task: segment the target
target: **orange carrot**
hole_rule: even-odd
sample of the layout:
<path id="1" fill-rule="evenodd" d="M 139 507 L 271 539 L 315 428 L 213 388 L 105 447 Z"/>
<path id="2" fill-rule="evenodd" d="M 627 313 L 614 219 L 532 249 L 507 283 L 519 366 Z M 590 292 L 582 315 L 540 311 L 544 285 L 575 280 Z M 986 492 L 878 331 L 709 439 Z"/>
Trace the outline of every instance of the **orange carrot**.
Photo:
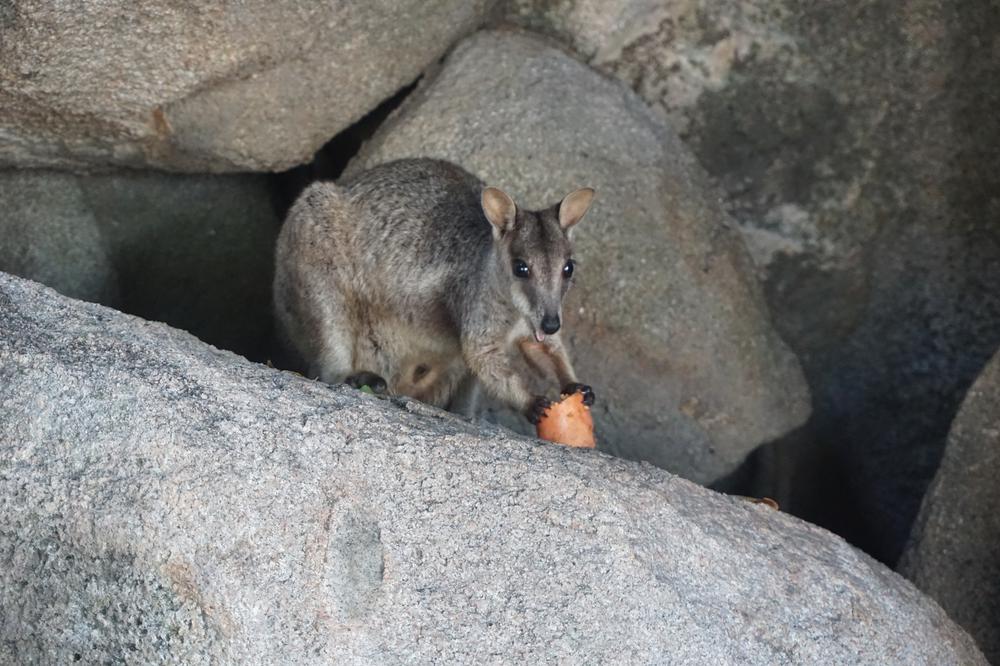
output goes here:
<path id="1" fill-rule="evenodd" d="M 580 392 L 568 396 L 564 395 L 562 400 L 552 405 L 537 425 L 537 433 L 539 438 L 573 447 L 592 448 L 596 446 L 593 429 L 594 429 L 590 408 L 583 404 L 583 396 Z"/>

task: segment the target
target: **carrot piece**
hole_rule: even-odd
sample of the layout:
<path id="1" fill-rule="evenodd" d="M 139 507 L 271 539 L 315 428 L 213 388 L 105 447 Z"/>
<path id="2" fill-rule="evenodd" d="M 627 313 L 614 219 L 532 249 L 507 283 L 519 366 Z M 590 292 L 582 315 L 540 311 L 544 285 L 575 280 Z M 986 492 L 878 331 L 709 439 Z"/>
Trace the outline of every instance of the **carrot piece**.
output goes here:
<path id="1" fill-rule="evenodd" d="M 562 399 L 552 405 L 537 425 L 537 433 L 539 438 L 573 447 L 592 448 L 596 446 L 592 416 L 589 408 L 583 402 L 583 396 L 580 392 L 568 396 L 564 395 Z"/>

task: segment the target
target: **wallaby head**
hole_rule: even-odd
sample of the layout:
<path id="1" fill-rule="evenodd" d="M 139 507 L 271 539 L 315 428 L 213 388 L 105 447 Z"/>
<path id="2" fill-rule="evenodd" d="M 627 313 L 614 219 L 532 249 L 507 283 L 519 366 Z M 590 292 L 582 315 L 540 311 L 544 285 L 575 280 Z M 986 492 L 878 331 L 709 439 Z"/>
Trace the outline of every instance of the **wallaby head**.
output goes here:
<path id="1" fill-rule="evenodd" d="M 489 186 L 482 193 L 482 206 L 487 220 L 491 223 L 498 262 L 495 269 L 502 284 L 508 284 L 514 305 L 525 319 L 539 342 L 560 329 L 562 299 L 572 283 L 574 268 L 572 253 L 571 230 L 583 217 L 590 205 L 595 191 L 587 188 L 574 191 L 554 207 L 540 211 L 521 210 L 504 191 Z"/>

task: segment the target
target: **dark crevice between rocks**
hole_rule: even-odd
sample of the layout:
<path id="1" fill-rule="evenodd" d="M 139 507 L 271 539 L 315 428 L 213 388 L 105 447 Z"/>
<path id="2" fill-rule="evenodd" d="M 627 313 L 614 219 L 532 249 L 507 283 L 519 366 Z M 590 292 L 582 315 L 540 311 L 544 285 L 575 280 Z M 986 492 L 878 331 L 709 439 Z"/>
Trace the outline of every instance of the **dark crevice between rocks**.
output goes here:
<path id="1" fill-rule="evenodd" d="M 313 182 L 321 180 L 335 180 L 339 178 L 349 163 L 358 153 L 364 144 L 415 89 L 422 77 L 418 78 L 386 99 L 356 122 L 339 133 L 318 150 L 311 162 L 274 175 L 275 206 L 282 220 L 300 193 Z"/>
<path id="2" fill-rule="evenodd" d="M 895 565 L 943 453 L 951 426 L 967 390 L 1000 345 L 1000 161 L 1000 116 L 993 111 L 1000 102 L 1000 70 L 995 59 L 981 56 L 993 41 L 1000 13 L 989 0 L 975 0 L 939 10 L 955 27 L 938 44 L 942 54 L 925 56 L 942 78 L 940 93 L 920 100 L 920 91 L 906 91 L 903 86 L 923 85 L 927 64 L 891 64 L 903 75 L 890 96 L 893 121 L 878 125 L 879 132 L 857 137 L 850 153 L 839 134 L 852 124 L 828 119 L 839 108 L 823 90 L 809 86 L 790 88 L 768 70 L 743 79 L 737 71 L 727 89 L 702 97 L 700 136 L 708 137 L 694 147 L 704 166 L 747 203 L 735 211 L 738 218 L 763 217 L 766 211 L 754 208 L 762 199 L 745 197 L 744 179 L 753 193 L 770 184 L 778 200 L 811 203 L 803 194 L 817 186 L 801 180 L 824 156 L 835 155 L 834 172 L 851 175 L 860 171 L 858 158 L 871 154 L 875 171 L 862 192 L 864 230 L 844 227 L 859 244 L 844 268 L 829 269 L 791 257 L 774 262 L 765 287 L 778 329 L 801 359 L 813 397 L 813 416 L 804 428 L 755 452 L 740 470 L 717 485 L 741 494 L 774 495 L 784 510 L 833 531 L 886 564 Z M 895 26 L 897 21 L 882 2 L 873 4 L 866 22 Z M 885 35 L 900 42 L 893 49 L 911 48 L 907 33 Z M 797 165 L 768 177 L 761 165 Z M 776 95 L 762 95 L 760 79 L 775 82 Z M 783 140 L 785 124 L 792 128 L 791 141 Z M 816 24 L 837 25 L 834 17 Z M 937 172 L 923 169 L 932 160 Z M 906 191 L 906 202 L 894 198 Z"/>
<path id="3" fill-rule="evenodd" d="M 711 484 L 712 489 L 730 494 L 773 498 L 783 511 L 836 533 L 853 545 L 858 546 L 868 541 L 858 517 L 863 514 L 863 508 L 852 493 L 848 492 L 850 470 L 832 448 L 816 435 L 815 428 L 810 422 L 778 439 L 762 445 L 752 452 L 740 467 L 729 475 Z"/>
<path id="4" fill-rule="evenodd" d="M 944 164 L 938 193 L 944 200 L 933 233 L 902 247 L 898 242 L 884 245 L 903 255 L 903 269 L 876 275 L 876 283 L 897 280 L 883 301 L 889 305 L 903 302 L 907 316 L 894 318 L 895 336 L 871 336 L 869 348 L 878 349 L 891 372 L 884 390 L 864 392 L 879 411 L 867 423 L 836 412 L 849 387 L 833 384 L 825 397 L 827 420 L 816 419 L 816 429 L 827 437 L 826 445 L 850 468 L 849 489 L 863 509 L 855 516 L 858 532 L 852 542 L 894 567 L 905 545 L 927 489 L 938 468 L 952 424 L 968 390 L 1000 345 L 1000 149 L 1000 115 L 995 111 L 1000 103 L 1000 61 L 981 55 L 995 39 L 1000 9 L 994 1 L 977 0 L 954 5 L 950 15 L 958 25 L 947 41 L 950 76 L 946 96 L 955 149 Z M 890 239 L 905 239 L 911 221 L 902 218 Z M 867 456 L 867 465 L 852 464 Z"/>

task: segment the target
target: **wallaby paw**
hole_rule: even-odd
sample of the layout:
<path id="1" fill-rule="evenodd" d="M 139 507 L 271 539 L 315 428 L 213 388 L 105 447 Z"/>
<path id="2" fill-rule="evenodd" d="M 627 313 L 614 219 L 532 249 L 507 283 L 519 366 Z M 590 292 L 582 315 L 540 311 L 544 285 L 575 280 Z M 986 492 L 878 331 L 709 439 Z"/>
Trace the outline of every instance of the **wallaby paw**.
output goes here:
<path id="1" fill-rule="evenodd" d="M 353 388 L 359 389 L 367 385 L 374 394 L 385 394 L 387 391 L 387 384 L 384 378 L 374 373 L 366 371 L 362 371 L 354 374 L 345 379 L 345 383 Z"/>
<path id="2" fill-rule="evenodd" d="M 562 394 L 571 395 L 578 392 L 582 394 L 583 398 L 583 404 L 589 407 L 593 405 L 595 401 L 595 394 L 591 386 L 579 383 L 571 383 L 562 389 Z"/>
<path id="3" fill-rule="evenodd" d="M 551 401 L 544 397 L 540 396 L 535 398 L 526 412 L 526 416 L 532 424 L 537 425 L 552 405 Z"/>

